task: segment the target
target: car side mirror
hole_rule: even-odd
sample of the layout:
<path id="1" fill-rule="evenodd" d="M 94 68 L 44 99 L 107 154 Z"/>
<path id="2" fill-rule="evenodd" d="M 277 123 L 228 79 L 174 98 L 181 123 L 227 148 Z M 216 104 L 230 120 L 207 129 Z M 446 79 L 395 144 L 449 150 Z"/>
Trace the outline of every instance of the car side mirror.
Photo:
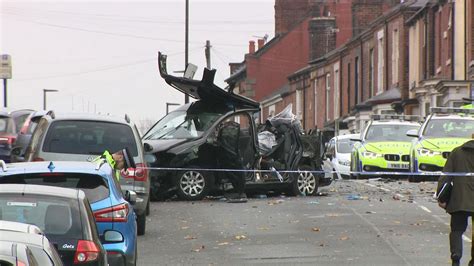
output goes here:
<path id="1" fill-rule="evenodd" d="M 148 164 L 152 164 L 156 162 L 157 160 L 156 156 L 152 154 L 145 154 L 144 158 L 145 160 Z"/>
<path id="2" fill-rule="evenodd" d="M 418 138 L 418 130 L 414 129 L 410 129 L 412 130 L 408 130 L 406 134 L 409 138 L 410 137 Z"/>
<path id="3" fill-rule="evenodd" d="M 105 231 L 103 238 L 104 242 L 112 243 L 116 243 L 123 242 L 124 240 L 123 236 L 120 232 L 111 230 Z"/>
<path id="4" fill-rule="evenodd" d="M 135 204 L 137 199 L 137 195 L 136 192 L 129 190 L 128 189 L 125 193 L 125 198 L 129 203 L 134 204 Z"/>

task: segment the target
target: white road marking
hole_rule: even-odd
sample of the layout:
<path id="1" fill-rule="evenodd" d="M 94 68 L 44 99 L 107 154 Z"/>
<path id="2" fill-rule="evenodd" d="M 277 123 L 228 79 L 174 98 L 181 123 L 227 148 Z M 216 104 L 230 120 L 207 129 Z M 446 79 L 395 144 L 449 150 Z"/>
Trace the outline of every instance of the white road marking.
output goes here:
<path id="1" fill-rule="evenodd" d="M 429 213 L 431 213 L 433 212 L 426 207 L 422 205 L 417 204 L 420 208 Z"/>

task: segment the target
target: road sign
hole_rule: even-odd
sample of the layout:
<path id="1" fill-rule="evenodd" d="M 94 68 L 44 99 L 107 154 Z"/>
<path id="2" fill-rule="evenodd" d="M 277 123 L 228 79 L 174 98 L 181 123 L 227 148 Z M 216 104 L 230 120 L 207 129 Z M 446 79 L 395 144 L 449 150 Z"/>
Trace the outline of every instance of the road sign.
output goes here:
<path id="1" fill-rule="evenodd" d="M 11 79 L 12 77 L 12 71 L 11 56 L 9 55 L 3 54 L 5 55 L 0 55 L 0 79 Z"/>

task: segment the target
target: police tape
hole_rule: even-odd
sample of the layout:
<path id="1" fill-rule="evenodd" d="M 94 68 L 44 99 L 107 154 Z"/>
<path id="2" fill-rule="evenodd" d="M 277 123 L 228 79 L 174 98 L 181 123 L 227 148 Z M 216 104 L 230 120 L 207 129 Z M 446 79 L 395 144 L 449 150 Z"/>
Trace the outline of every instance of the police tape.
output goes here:
<path id="1" fill-rule="evenodd" d="M 145 169 L 159 171 L 178 171 L 182 172 L 187 171 L 218 172 L 256 173 L 278 173 L 283 174 L 287 173 L 292 174 L 306 173 L 319 174 L 333 174 L 338 173 L 344 175 L 349 175 L 376 176 L 424 176 L 428 177 L 451 176 L 455 177 L 458 176 L 474 176 L 474 173 L 446 172 L 424 172 L 420 173 L 406 172 L 389 172 L 385 171 L 375 172 L 344 171 L 312 170 L 294 170 L 260 169 L 234 169 L 212 168 L 186 168 L 164 167 L 140 167 L 141 169 Z"/>

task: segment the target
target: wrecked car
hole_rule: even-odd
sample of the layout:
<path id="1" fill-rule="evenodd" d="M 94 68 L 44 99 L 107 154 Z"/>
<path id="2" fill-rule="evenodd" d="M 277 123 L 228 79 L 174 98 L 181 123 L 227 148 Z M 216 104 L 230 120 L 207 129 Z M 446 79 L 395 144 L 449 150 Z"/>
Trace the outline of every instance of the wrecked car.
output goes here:
<path id="1" fill-rule="evenodd" d="M 160 53 L 158 58 L 160 75 L 169 85 L 197 100 L 182 106 L 171 112 L 156 123 L 143 137 L 146 152 L 156 155 L 156 161 L 150 164 L 151 169 L 151 193 L 155 199 L 163 199 L 176 194 L 179 198 L 187 200 L 198 200 L 216 191 L 221 191 L 230 186 L 229 175 L 236 170 L 245 173 L 247 188 L 267 190 L 274 189 L 283 189 L 295 194 L 311 195 L 316 193 L 322 177 L 308 171 L 321 169 L 317 161 L 309 162 L 302 159 L 304 154 L 303 147 L 305 145 L 299 128 L 283 124 L 272 126 L 279 144 L 269 149 L 263 155 L 260 149 L 258 137 L 258 130 L 255 120 L 260 110 L 259 103 L 234 93 L 230 87 L 226 91 L 213 83 L 216 70 L 204 69 L 202 80 L 195 80 L 188 77 L 178 77 L 167 74 L 166 56 Z M 287 173 L 278 171 L 299 169 L 307 171 Z"/>

